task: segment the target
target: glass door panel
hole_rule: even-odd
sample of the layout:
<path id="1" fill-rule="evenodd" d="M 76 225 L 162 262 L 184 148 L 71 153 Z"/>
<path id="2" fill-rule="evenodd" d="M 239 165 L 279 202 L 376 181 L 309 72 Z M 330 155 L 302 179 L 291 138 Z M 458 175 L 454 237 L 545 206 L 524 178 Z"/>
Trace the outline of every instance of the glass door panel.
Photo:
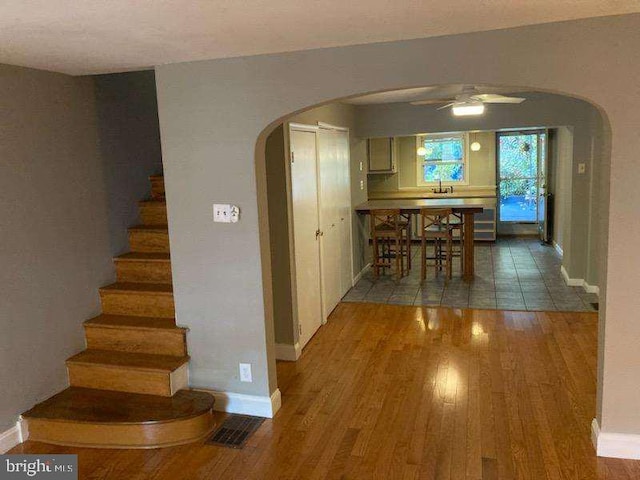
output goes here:
<path id="1" fill-rule="evenodd" d="M 498 133 L 498 177 L 499 201 L 499 220 L 503 222 L 526 223 L 538 223 L 540 212 L 539 198 L 540 190 L 540 158 L 541 148 L 540 137 L 544 135 L 537 131 L 529 133 L 516 132 Z"/>

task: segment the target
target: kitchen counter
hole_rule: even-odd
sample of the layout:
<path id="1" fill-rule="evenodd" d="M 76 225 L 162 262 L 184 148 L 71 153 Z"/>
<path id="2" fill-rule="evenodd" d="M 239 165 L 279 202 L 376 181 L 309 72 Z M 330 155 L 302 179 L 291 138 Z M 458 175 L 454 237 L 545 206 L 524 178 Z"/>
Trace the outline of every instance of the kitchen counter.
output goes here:
<path id="1" fill-rule="evenodd" d="M 454 193 L 437 194 L 432 192 L 431 190 L 411 189 L 385 192 L 381 191 L 377 192 L 369 192 L 368 197 L 369 200 L 414 199 L 445 198 L 496 198 L 496 194 L 495 189 L 491 188 L 483 189 L 461 189 L 459 190 L 454 187 Z"/>

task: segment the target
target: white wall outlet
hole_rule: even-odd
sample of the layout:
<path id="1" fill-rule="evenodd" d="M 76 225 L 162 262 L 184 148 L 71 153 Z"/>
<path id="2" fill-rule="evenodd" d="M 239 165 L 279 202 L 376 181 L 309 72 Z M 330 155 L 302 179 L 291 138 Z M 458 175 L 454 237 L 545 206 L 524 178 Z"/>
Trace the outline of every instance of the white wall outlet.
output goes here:
<path id="1" fill-rule="evenodd" d="M 578 174 L 584 174 L 586 171 L 586 164 L 584 163 L 579 163 L 578 166 Z"/>
<path id="2" fill-rule="evenodd" d="M 252 375 L 251 364 L 247 363 L 240 363 L 239 365 L 240 379 L 241 382 L 252 382 Z"/>
<path id="3" fill-rule="evenodd" d="M 363 163 L 361 160 L 359 163 L 359 171 L 361 171 L 362 173 L 363 169 Z"/>
<path id="4" fill-rule="evenodd" d="M 231 223 L 231 205 L 225 204 L 213 204 L 213 216 L 214 222 L 225 223 Z"/>

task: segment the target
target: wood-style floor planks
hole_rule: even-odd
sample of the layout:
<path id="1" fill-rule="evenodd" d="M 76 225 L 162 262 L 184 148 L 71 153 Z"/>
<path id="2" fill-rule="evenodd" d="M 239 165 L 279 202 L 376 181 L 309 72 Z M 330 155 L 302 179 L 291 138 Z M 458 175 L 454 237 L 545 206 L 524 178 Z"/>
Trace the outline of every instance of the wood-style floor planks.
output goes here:
<path id="1" fill-rule="evenodd" d="M 370 479 L 400 480 L 589 479 L 629 480 L 640 478 L 640 462 L 596 458 L 590 439 L 590 423 L 595 413 L 595 391 L 597 315 L 584 313 L 483 311 L 349 303 L 340 305 L 308 345 L 299 361 L 278 363 L 278 382 L 284 405 L 273 420 L 266 420 L 241 451 L 199 443 L 152 451 L 113 451 L 59 447 L 28 441 L 13 452 L 36 453 L 79 453 L 81 479 L 116 479 L 193 480 L 210 478 L 299 480 Z M 217 421 L 223 421 L 224 414 L 217 413 Z"/>

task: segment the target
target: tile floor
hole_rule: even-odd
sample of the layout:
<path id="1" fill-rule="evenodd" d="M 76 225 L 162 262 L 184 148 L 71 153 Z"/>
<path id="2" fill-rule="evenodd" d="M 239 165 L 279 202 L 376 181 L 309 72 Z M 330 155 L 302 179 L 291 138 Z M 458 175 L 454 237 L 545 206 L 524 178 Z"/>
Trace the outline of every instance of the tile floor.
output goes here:
<path id="1" fill-rule="evenodd" d="M 544 311 L 595 311 L 593 303 L 598 301 L 597 295 L 587 293 L 580 287 L 570 287 L 566 285 L 560 271 L 561 259 L 553 247 L 540 244 L 538 240 L 518 237 L 499 239 L 494 243 L 478 243 L 475 248 L 475 279 L 470 282 L 463 281 L 460 276 L 459 258 L 454 261 L 454 278 L 446 282 L 443 274 L 436 276 L 433 268 L 429 269 L 425 283 L 420 283 L 420 260 L 419 247 L 414 245 L 412 252 L 414 263 L 410 274 L 397 282 L 392 272 L 388 272 L 375 281 L 372 270 L 367 271 L 354 287 L 342 299 L 346 302 L 357 302 L 411 305 L 438 305 L 463 308 Z"/>

